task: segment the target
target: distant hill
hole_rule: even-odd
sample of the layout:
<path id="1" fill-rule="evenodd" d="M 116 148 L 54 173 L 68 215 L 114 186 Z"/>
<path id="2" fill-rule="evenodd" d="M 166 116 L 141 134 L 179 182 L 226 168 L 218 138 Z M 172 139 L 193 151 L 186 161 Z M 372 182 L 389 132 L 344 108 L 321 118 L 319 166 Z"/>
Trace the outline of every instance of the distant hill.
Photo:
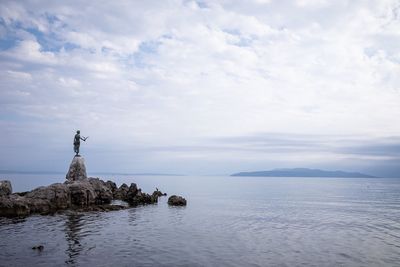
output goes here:
<path id="1" fill-rule="evenodd" d="M 365 174 L 356 172 L 334 171 L 329 171 L 316 169 L 300 168 L 294 168 L 290 169 L 277 169 L 266 171 L 243 172 L 235 173 L 230 176 L 237 176 L 260 177 L 327 177 L 348 178 L 375 178 L 377 177 Z"/>

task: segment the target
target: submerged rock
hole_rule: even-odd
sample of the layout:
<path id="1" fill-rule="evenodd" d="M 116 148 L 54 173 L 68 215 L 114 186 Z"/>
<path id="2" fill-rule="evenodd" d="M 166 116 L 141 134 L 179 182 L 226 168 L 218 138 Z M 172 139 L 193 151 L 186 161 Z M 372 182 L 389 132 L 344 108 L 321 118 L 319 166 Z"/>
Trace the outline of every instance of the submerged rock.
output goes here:
<path id="1" fill-rule="evenodd" d="M 116 211 L 128 208 L 130 206 L 118 205 L 103 204 L 101 205 L 95 205 L 84 207 L 75 207 L 72 209 L 76 212 L 81 212 L 96 211 L 105 212 L 112 211 Z"/>
<path id="2" fill-rule="evenodd" d="M 2 180 L 4 181 L 0 181 L 0 197 L 5 196 L 7 196 L 11 194 L 12 193 L 12 189 L 11 182 L 7 180 Z"/>
<path id="3" fill-rule="evenodd" d="M 37 250 L 41 251 L 45 248 L 44 247 L 43 245 L 40 245 L 32 247 L 32 250 Z"/>
<path id="4" fill-rule="evenodd" d="M 184 198 L 180 196 L 172 195 L 168 200 L 168 204 L 174 206 L 186 206 L 187 203 L 185 198 Z"/>
<path id="5" fill-rule="evenodd" d="M 69 170 L 66 176 L 67 181 L 71 182 L 75 181 L 86 180 L 87 178 L 86 168 L 84 158 L 80 156 L 75 156 L 72 161 L 70 165 Z"/>

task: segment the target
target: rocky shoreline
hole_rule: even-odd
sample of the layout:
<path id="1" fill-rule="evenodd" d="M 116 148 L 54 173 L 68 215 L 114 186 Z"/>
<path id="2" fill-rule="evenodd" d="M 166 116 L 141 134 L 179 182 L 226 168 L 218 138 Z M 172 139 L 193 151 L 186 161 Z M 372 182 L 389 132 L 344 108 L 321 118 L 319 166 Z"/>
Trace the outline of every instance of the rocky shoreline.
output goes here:
<path id="1" fill-rule="evenodd" d="M 167 195 L 157 189 L 151 194 L 144 193 L 135 183 L 131 183 L 130 186 L 124 183 L 118 188 L 115 182 L 111 181 L 104 181 L 99 178 L 87 178 L 83 157 L 75 157 L 72 161 L 64 183 L 55 183 L 48 186 L 42 186 L 28 192 L 16 193 L 12 193 L 12 186 L 10 181 L 0 181 L 0 217 L 24 217 L 33 214 L 51 214 L 65 210 L 90 211 L 102 211 L 119 210 L 146 204 L 154 204 L 158 202 L 158 198 Z M 186 200 L 178 196 L 172 196 L 168 201 L 168 205 L 174 205 L 179 206 L 186 205 Z M 127 205 L 111 204 L 115 200 L 126 201 Z"/>
<path id="2" fill-rule="evenodd" d="M 159 191 L 154 191 L 151 195 L 143 192 L 133 182 L 129 187 L 123 183 L 118 189 L 114 182 L 110 181 L 104 181 L 98 178 L 89 178 L 84 180 L 69 182 L 51 184 L 53 185 L 39 187 L 29 192 L 19 193 L 12 193 L 11 183 L 8 181 L 0 181 L 0 216 L 7 217 L 16 217 L 27 216 L 33 214 L 40 214 L 45 215 L 68 209 L 80 211 L 102 211 L 119 210 L 146 204 L 154 204 L 158 202 L 158 197 L 166 195 Z M 114 200 L 122 200 L 129 205 L 119 205 L 111 204 Z"/>

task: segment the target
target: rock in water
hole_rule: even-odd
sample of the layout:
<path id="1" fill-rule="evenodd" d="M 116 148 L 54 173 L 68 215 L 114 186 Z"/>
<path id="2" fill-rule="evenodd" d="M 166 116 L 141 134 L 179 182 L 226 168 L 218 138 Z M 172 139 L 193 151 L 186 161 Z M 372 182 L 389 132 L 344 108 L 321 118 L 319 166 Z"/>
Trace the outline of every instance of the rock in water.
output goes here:
<path id="1" fill-rule="evenodd" d="M 32 247 L 33 250 L 37 250 L 41 251 L 45 248 L 44 247 L 43 245 L 38 245 L 40 246 L 36 246 Z"/>
<path id="2" fill-rule="evenodd" d="M 115 193 L 118 188 L 117 187 L 115 182 L 109 180 L 105 183 L 106 185 L 109 189 L 110 189 L 113 194 Z"/>
<path id="3" fill-rule="evenodd" d="M 120 187 L 121 188 L 119 188 L 114 191 L 113 196 L 115 199 L 126 200 L 129 189 L 128 184 L 127 186 L 124 182 Z"/>
<path id="4" fill-rule="evenodd" d="M 157 190 L 153 192 L 152 196 L 156 197 L 167 196 L 167 194 L 166 193 L 162 193 L 159 189 L 158 191 L 158 188 L 155 189 Z"/>
<path id="5" fill-rule="evenodd" d="M 142 190 L 138 189 L 136 183 L 131 183 L 130 187 L 129 188 L 127 193 L 126 198 L 125 200 L 129 202 L 134 202 L 135 197 L 138 195 L 139 191 L 141 191 Z"/>
<path id="6" fill-rule="evenodd" d="M 168 204 L 174 206 L 186 206 L 186 199 L 180 196 L 172 195 L 168 200 Z"/>
<path id="7" fill-rule="evenodd" d="M 157 198 L 155 198 L 148 194 L 141 192 L 141 189 L 136 187 L 138 186 L 134 183 L 131 183 L 131 184 L 126 195 L 125 201 L 127 201 L 130 205 L 134 206 L 146 204 L 152 204 L 157 203 Z"/>
<path id="8" fill-rule="evenodd" d="M 86 169 L 85 165 L 84 158 L 80 156 L 75 156 L 72 161 L 70 165 L 69 170 L 66 176 L 67 181 L 71 182 L 76 181 L 87 180 L 87 176 Z"/>
<path id="9" fill-rule="evenodd" d="M 96 200 L 96 194 L 94 189 L 91 183 L 87 180 L 82 180 L 84 181 L 78 181 L 70 183 L 68 183 L 68 188 L 70 193 L 71 203 L 73 206 L 82 207 L 93 205 L 95 204 Z"/>
<path id="10" fill-rule="evenodd" d="M 11 182 L 7 180 L 3 180 L 5 181 L 0 181 L 0 197 L 5 196 L 7 196 L 11 194 L 12 193 L 12 189 Z"/>
<path id="11" fill-rule="evenodd" d="M 30 214 L 30 209 L 27 202 L 25 197 L 21 197 L 17 195 L 9 195 L 11 196 L 7 197 L 0 198 L 0 216 L 11 217 L 22 216 L 26 216 Z"/>
<path id="12" fill-rule="evenodd" d="M 109 185 L 105 182 L 98 178 L 89 178 L 89 182 L 92 186 L 94 190 L 96 196 L 95 200 L 95 204 L 110 204 L 113 198 L 113 193 L 111 189 L 106 185 Z M 114 182 L 115 188 L 116 186 Z"/>
<path id="13" fill-rule="evenodd" d="M 67 185 L 59 183 L 56 183 L 49 186 L 45 186 L 39 187 L 25 194 L 26 203 L 27 203 L 30 209 L 30 213 L 37 213 L 46 214 L 54 212 L 58 210 L 66 209 L 71 205 L 70 200 L 70 196 L 69 191 Z"/>

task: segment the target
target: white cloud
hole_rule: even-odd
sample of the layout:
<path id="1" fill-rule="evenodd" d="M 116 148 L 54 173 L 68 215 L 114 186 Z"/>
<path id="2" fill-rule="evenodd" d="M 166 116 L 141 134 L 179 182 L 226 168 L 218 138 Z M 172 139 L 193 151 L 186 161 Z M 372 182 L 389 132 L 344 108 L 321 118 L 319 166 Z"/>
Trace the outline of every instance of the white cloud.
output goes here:
<path id="1" fill-rule="evenodd" d="M 329 3 L 329 1 L 325 0 L 297 0 L 295 4 L 301 7 L 306 7 L 319 8 L 327 6 Z"/>

